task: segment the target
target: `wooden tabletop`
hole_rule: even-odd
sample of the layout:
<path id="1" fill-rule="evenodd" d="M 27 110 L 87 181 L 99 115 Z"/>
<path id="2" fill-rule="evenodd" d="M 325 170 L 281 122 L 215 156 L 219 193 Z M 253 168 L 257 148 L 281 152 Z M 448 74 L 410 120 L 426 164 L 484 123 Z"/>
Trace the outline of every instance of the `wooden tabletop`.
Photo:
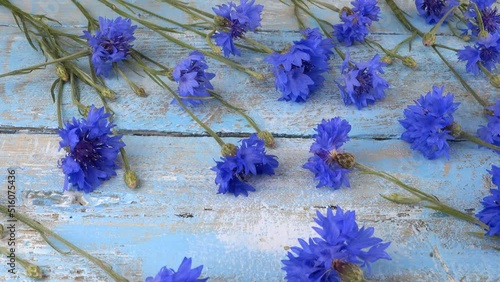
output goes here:
<path id="1" fill-rule="evenodd" d="M 264 55 L 248 51 L 233 59 L 246 66 L 266 74 L 264 80 L 258 80 L 212 59 L 208 59 L 214 87 L 228 102 L 245 109 L 261 128 L 271 131 L 276 137 L 276 148 L 267 151 L 280 159 L 276 175 L 253 178 L 250 183 L 258 190 L 247 197 L 217 194 L 214 171 L 209 170 L 220 157 L 220 146 L 177 105 L 170 104 L 172 97 L 146 77 L 127 72 L 136 83 L 146 89 L 148 97 L 137 97 L 121 77 L 106 79 L 107 85 L 116 92 L 117 99 L 108 103 L 116 113 L 117 129 L 122 133 L 131 165 L 140 178 L 140 188 L 131 191 L 123 182 L 123 170 L 92 193 L 63 192 L 64 176 L 57 162 L 64 154 L 58 144 L 56 105 L 51 99 L 50 88 L 55 78 L 54 65 L 25 75 L 0 78 L 0 204 L 7 204 L 7 169 L 16 169 L 17 211 L 28 215 L 93 255 L 111 264 L 116 271 L 132 281 L 142 281 L 148 276 L 154 276 L 163 265 L 176 269 L 184 257 L 192 257 L 194 266 L 204 265 L 203 275 L 213 281 L 283 281 L 285 274 L 281 263 L 290 247 L 298 245 L 297 238 L 313 237 L 315 211 L 325 212 L 328 206 L 340 206 L 344 209 L 355 210 L 359 224 L 374 227 L 376 236 L 392 243 L 386 252 L 393 258 L 372 263 L 372 273 L 366 276 L 373 281 L 499 281 L 499 252 L 492 249 L 497 242 L 472 236 L 468 232 L 482 232 L 479 227 L 417 205 L 398 205 L 381 198 L 379 194 L 404 193 L 398 186 L 355 170 L 350 175 L 351 187 L 334 191 L 328 188 L 317 189 L 312 173 L 300 167 L 310 158 L 313 129 L 321 120 L 340 116 L 352 124 L 351 139 L 344 147 L 363 164 L 399 177 L 402 181 L 435 195 L 443 202 L 472 215 L 483 209 L 480 202 L 492 186 L 487 170 L 500 162 L 496 153 L 465 141 L 453 142 L 449 159 L 428 160 L 399 138 L 403 130 L 398 120 L 403 118 L 403 109 L 428 91 L 435 85 L 455 94 L 455 100 L 461 103 L 454 116 L 466 132 L 475 133 L 478 127 L 486 124 L 481 107 L 463 87 L 436 54 L 416 39 L 410 52 L 405 46 L 400 53 L 412 55 L 419 67 L 411 70 L 397 62 L 386 68 L 383 76 L 390 84 L 385 99 L 361 110 L 344 104 L 334 80 L 339 78 L 341 59 L 336 55 L 330 62 L 332 70 L 326 76 L 326 84 L 305 103 L 279 101 L 270 67 L 264 60 Z M 109 277 L 98 267 L 74 253 L 62 255 L 46 244 L 40 235 L 28 226 L 18 223 L 16 231 L 16 255 L 40 265 L 47 281 L 110 281 Z M 43 55 L 30 47 L 7 9 L 0 7 L 0 74 L 45 61 Z M 252 38 L 278 50 L 300 37 L 292 8 L 274 0 L 257 0 L 264 5 L 262 28 Z M 254 131 L 240 115 L 211 100 L 192 111 L 228 142 L 236 143 Z M 44 14 L 61 21 L 61 29 L 80 35 L 86 27 L 86 20 L 70 1 L 11 1 L 28 12 Z M 139 26 L 134 47 L 156 60 L 171 67 L 190 52 Z M 369 38 L 391 48 L 410 35 L 391 13 L 384 1 L 379 1 L 382 12 L 380 21 L 373 24 Z M 465 63 L 458 63 L 454 52 L 443 53 L 483 99 L 493 102 L 499 93 L 482 74 L 476 78 L 465 72 Z M 146 0 L 131 2 L 181 22 L 192 23 L 192 19 L 164 3 Z M 417 13 L 413 2 L 398 0 L 398 4 L 411 16 L 410 21 L 425 31 L 431 29 Z M 354 61 L 367 61 L 378 51 L 356 43 L 348 49 Z M 113 11 L 96 1 L 81 0 L 93 16 L 116 17 Z M 9 274 L 4 255 L 0 261 L 0 281 L 28 280 L 19 265 L 17 274 Z M 202 37 L 186 32 L 174 36 L 204 50 L 210 50 Z M 439 31 L 438 42 L 459 48 L 465 44 L 444 28 Z M 67 91 L 63 99 L 63 120 L 80 116 Z M 100 104 L 97 95 L 88 87 L 82 87 L 82 104 Z M 212 7 L 225 1 L 190 0 L 191 4 L 210 12 Z M 334 23 L 339 22 L 338 14 L 312 7 L 315 14 Z M 171 26 L 143 13 L 141 18 Z M 349 5 L 349 1 L 335 1 L 335 6 Z M 304 17 L 306 24 L 315 27 L 314 22 Z M 0 215 L 0 222 L 6 222 L 7 216 Z M 0 246 L 6 246 L 5 237 Z"/>

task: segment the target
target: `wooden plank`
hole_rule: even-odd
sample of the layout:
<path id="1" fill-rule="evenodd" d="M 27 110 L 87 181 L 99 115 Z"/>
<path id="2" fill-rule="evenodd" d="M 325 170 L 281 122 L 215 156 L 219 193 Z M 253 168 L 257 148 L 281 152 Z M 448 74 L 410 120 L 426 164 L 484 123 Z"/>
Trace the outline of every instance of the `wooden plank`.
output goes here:
<path id="1" fill-rule="evenodd" d="M 66 0 L 43 1 L 23 0 L 15 0 L 14 4 L 26 11 L 34 13 L 40 13 L 47 14 L 56 19 L 62 22 L 63 26 L 86 26 L 86 20 L 72 3 Z M 284 5 L 280 1 L 260 0 L 255 3 L 264 5 L 262 16 L 261 29 L 274 31 L 279 30 L 297 30 L 297 25 L 295 19 L 293 5 Z M 186 23 L 193 23 L 193 19 L 185 14 L 181 13 L 176 9 L 169 5 L 160 1 L 150 0 L 128 1 L 146 8 L 152 11 L 175 21 Z M 391 14 L 384 11 L 389 11 L 389 7 L 385 3 L 385 1 L 379 1 L 379 5 L 384 12 L 381 17 L 381 21 L 373 24 L 373 33 L 400 33 L 407 34 L 408 32 L 403 27 L 399 25 L 397 19 Z M 79 2 L 96 17 L 102 16 L 103 17 L 111 18 L 116 16 L 113 11 L 97 1 L 93 0 L 80 0 Z M 411 15 L 417 27 L 424 30 L 429 30 L 432 26 L 425 23 L 424 19 L 417 15 L 414 1 L 404 0 L 397 3 L 403 10 Z M 311 4 L 311 10 L 318 17 L 335 24 L 341 22 L 338 14 L 326 9 L 320 9 Z M 229 2 L 224 0 L 207 1 L 201 0 L 191 0 L 189 1 L 184 1 L 202 10 L 212 13 L 212 7 Z M 0 25 L 15 25 L 15 22 L 9 12 L 5 9 L 0 9 Z M 345 7 L 352 7 L 351 0 L 343 0 L 333 1 L 326 0 L 323 1 L 334 5 L 340 8 Z M 143 13 L 137 13 L 141 19 L 145 19 L 171 27 L 172 25 L 159 21 L 151 15 Z M 304 17 L 304 22 L 309 26 L 316 26 L 316 23 L 308 17 Z M 451 34 L 444 27 L 440 32 Z M 232 1 L 237 3 L 240 1 Z"/>
<path id="2" fill-rule="evenodd" d="M 269 65 L 262 61 L 264 56 L 249 52 L 239 59 L 243 65 L 253 67 L 266 74 L 266 80 L 259 81 L 210 59 L 210 70 L 218 75 L 212 82 L 215 88 L 228 102 L 248 110 L 248 114 L 263 128 L 277 134 L 298 135 L 310 135 L 314 126 L 322 118 L 337 116 L 347 117 L 353 126 L 352 136 L 394 137 L 401 135 L 402 129 L 397 120 L 403 118 L 403 109 L 431 89 L 432 85 L 446 85 L 446 90 L 456 94 L 456 101 L 463 103 L 454 116 L 468 132 L 474 133 L 480 125 L 486 123 L 479 105 L 464 89 L 438 56 L 422 45 L 415 44 L 411 53 L 420 66 L 415 70 L 406 68 L 399 62 L 387 67 L 384 76 L 391 85 L 384 100 L 360 111 L 355 106 L 344 106 L 335 80 L 339 81 L 341 60 L 337 56 L 331 62 L 331 71 L 323 88 L 315 93 L 306 103 L 276 101 L 281 96 L 274 88 L 274 78 Z M 131 78 L 146 89 L 149 98 L 136 97 L 122 78 L 107 79 L 108 86 L 116 92 L 118 98 L 109 104 L 117 113 L 116 121 L 120 130 L 128 130 L 154 133 L 171 132 L 181 132 L 200 135 L 204 131 L 185 113 L 176 105 L 170 105 L 171 96 L 148 79 L 128 72 Z M 55 77 L 53 65 L 46 69 L 22 76 L 13 76 L 0 79 L 0 102 L 0 128 L 23 127 L 38 128 L 42 127 L 57 128 L 57 118 L 55 114 L 55 106 L 51 101 L 49 89 Z M 5 55 L 0 57 L 0 71 L 5 72 L 44 61 L 41 55 L 30 48 L 22 35 L 17 29 L 0 27 L 7 32 L 9 39 L 2 51 Z M 215 101 L 209 101 L 204 105 L 196 108 L 195 113 L 216 131 L 228 133 L 250 133 L 254 131 L 242 117 L 227 110 Z M 148 32 L 137 35 L 148 39 L 137 43 L 135 47 L 171 67 L 189 51 L 165 43 L 163 39 Z M 456 56 L 451 52 L 444 52 L 450 61 L 480 95 L 492 102 L 498 90 L 491 86 L 483 76 L 475 77 L 465 73 L 465 63 L 456 63 Z M 284 46 L 284 42 L 290 42 L 298 36 L 295 32 L 283 32 L 262 35 L 263 41 L 273 46 Z M 350 48 L 354 61 L 369 60 L 376 52 L 361 46 L 355 46 Z M 374 35 L 373 39 L 391 47 L 404 39 L 407 35 Z M 71 104 L 69 89 L 66 89 L 64 103 L 64 120 L 79 114 Z M 97 95 L 87 87 L 82 87 L 83 104 L 100 103 Z M 203 40 L 189 35 L 178 37 L 197 46 L 204 46 Z M 451 46 L 458 45 L 460 41 L 445 37 Z"/>
<path id="3" fill-rule="evenodd" d="M 338 190 L 316 189 L 311 173 L 299 167 L 309 158 L 308 149 L 312 141 L 307 139 L 278 139 L 278 148 L 268 151 L 278 156 L 280 163 L 275 176 L 250 179 L 258 191 L 246 198 L 215 194 L 214 173 L 209 170 L 219 156 L 219 147 L 209 138 L 124 136 L 132 164 L 143 182 L 139 190 L 131 190 L 122 183 L 122 171 L 92 194 L 62 193 L 62 174 L 55 164 L 63 153 L 57 153 L 58 137 L 53 135 L 25 134 L 0 134 L 0 170 L 4 176 L 8 167 L 16 169 L 18 182 L 18 210 L 29 215 L 93 254 L 111 263 L 116 270 L 135 281 L 156 273 L 164 264 L 176 268 L 184 256 L 193 257 L 194 265 L 205 264 L 203 274 L 215 281 L 281 281 L 284 276 L 280 261 L 286 257 L 285 247 L 297 245 L 297 238 L 313 236 L 313 218 L 317 209 L 324 212 L 326 206 L 335 205 L 356 210 L 359 224 L 375 227 L 375 235 L 393 243 L 387 250 L 394 260 L 374 263 L 371 278 L 375 281 L 447 281 L 449 276 L 458 281 L 493 281 L 500 279 L 496 262 L 498 254 L 489 247 L 496 242 L 473 237 L 466 232 L 479 231 L 477 227 L 420 207 L 396 205 L 383 199 L 378 195 L 402 191 L 395 186 L 371 176 L 363 175 L 356 171 L 350 175 L 352 188 Z M 464 142 L 456 143 L 450 160 L 429 161 L 410 151 L 406 143 L 395 140 L 368 142 L 364 140 L 350 140 L 345 149 L 356 155 L 361 163 L 395 174 L 406 182 L 439 197 L 442 201 L 469 213 L 475 213 L 481 208 L 480 201 L 492 185 L 486 171 L 498 160 L 497 156 Z M 45 244 L 38 235 L 23 226 L 17 233 L 20 246 L 17 254 L 36 261 L 52 281 L 80 279 L 106 281 L 106 277 L 91 264 L 73 255 L 62 257 Z M 14 277 L 2 275 L 7 279 L 23 279 L 23 274 Z M 235 138 L 227 138 L 228 142 L 237 142 Z"/>

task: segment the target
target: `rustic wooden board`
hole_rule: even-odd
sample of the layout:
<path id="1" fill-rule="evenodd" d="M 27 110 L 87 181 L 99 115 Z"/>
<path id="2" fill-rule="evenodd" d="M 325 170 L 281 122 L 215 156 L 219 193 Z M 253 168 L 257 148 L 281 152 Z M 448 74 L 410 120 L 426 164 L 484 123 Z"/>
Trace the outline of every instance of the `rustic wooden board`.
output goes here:
<path id="1" fill-rule="evenodd" d="M 280 165 L 275 176 L 251 179 L 258 191 L 245 198 L 218 194 L 210 170 L 219 154 L 218 145 L 207 137 L 160 137 L 128 136 L 124 138 L 133 164 L 142 180 L 141 188 L 135 191 L 126 187 L 121 180 L 122 172 L 91 194 L 62 193 L 62 172 L 55 166 L 62 153 L 57 153 L 58 137 L 51 135 L 27 134 L 1 134 L 0 139 L 0 162 L 16 169 L 18 176 L 19 211 L 28 214 L 93 254 L 109 262 L 120 272 L 135 282 L 155 272 L 164 264 L 176 266 L 184 256 L 192 256 L 195 263 L 206 265 L 203 275 L 212 277 L 216 281 L 279 281 L 283 277 L 280 262 L 286 255 L 285 247 L 297 245 L 296 238 L 313 236 L 312 221 L 317 209 L 324 212 L 326 206 L 339 205 L 346 209 L 356 209 L 359 223 L 375 227 L 376 235 L 392 243 L 388 251 L 394 260 L 375 262 L 371 278 L 376 281 L 446 281 L 447 274 L 442 264 L 447 265 L 448 274 L 457 281 L 493 281 L 498 276 L 497 253 L 489 248 L 495 241 L 474 238 L 465 232 L 478 231 L 477 227 L 416 206 L 394 205 L 378 195 L 403 191 L 393 185 L 373 177 L 353 172 L 351 176 L 352 188 L 339 190 L 316 189 L 311 173 L 299 167 L 309 158 L 310 140 L 287 138 L 277 140 L 279 147 L 269 151 L 280 157 Z M 370 142 L 352 139 L 345 148 L 357 156 L 359 162 L 395 174 L 406 182 L 438 196 L 442 201 L 469 213 L 477 212 L 480 207 L 479 201 L 491 186 L 485 171 L 498 157 L 464 142 L 453 144 L 456 149 L 451 155 L 452 161 L 440 160 L 431 162 L 411 154 L 405 144 L 397 140 Z M 72 280 L 78 272 L 85 281 L 106 279 L 100 270 L 75 255 L 61 256 L 45 244 L 37 234 L 23 227 L 19 232 L 18 239 L 21 244 L 18 254 L 38 262 L 52 281 L 62 279 Z M 435 254 L 434 247 L 439 251 L 442 263 Z M 22 275 L 11 277 L 22 279 Z"/>
<path id="2" fill-rule="evenodd" d="M 184 256 L 192 257 L 194 265 L 205 265 L 203 275 L 214 281 L 282 281 L 285 273 L 280 269 L 288 247 L 297 245 L 297 238 L 313 237 L 313 218 L 317 209 L 323 212 L 329 205 L 339 205 L 346 209 L 356 209 L 359 223 L 375 227 L 375 235 L 393 243 L 387 250 L 394 260 L 376 262 L 369 278 L 375 281 L 495 281 L 500 279 L 498 268 L 498 253 L 490 248 L 498 242 L 474 238 L 466 232 L 481 231 L 477 227 L 420 207 L 395 205 L 378 196 L 383 193 L 402 192 L 399 188 L 382 180 L 355 172 L 351 176 L 352 188 L 335 191 L 316 188 L 311 173 L 300 167 L 309 157 L 310 136 L 316 124 L 323 118 L 342 116 L 351 122 L 353 139 L 345 146 L 363 164 L 395 174 L 407 183 L 417 186 L 459 209 L 474 214 L 481 209 L 480 201 L 492 186 L 486 171 L 493 164 L 498 165 L 498 155 L 466 142 L 453 142 L 450 159 L 430 161 L 410 150 L 409 145 L 397 138 L 403 131 L 398 122 L 405 107 L 435 85 L 444 85 L 462 103 L 455 116 L 465 129 L 473 134 L 480 124 L 486 124 L 481 108 L 465 91 L 436 55 L 416 41 L 410 53 L 420 65 L 415 71 L 397 64 L 388 67 L 384 77 L 392 84 L 384 100 L 360 111 L 342 104 L 339 92 L 333 80 L 338 78 L 340 60 L 338 56 L 331 61 L 332 71 L 325 86 L 305 104 L 279 102 L 271 74 L 259 81 L 210 59 L 210 68 L 215 74 L 214 87 L 230 102 L 246 109 L 259 125 L 283 137 L 277 139 L 277 148 L 268 151 L 279 157 L 280 165 L 275 176 L 251 179 L 258 191 L 245 198 L 218 194 L 211 168 L 219 157 L 219 148 L 190 117 L 175 105 L 170 105 L 171 97 L 147 79 L 133 76 L 148 91 L 148 98 L 136 97 L 121 79 L 107 79 L 108 85 L 117 92 L 118 99 L 109 103 L 117 113 L 118 128 L 123 133 L 131 163 L 141 179 L 141 188 L 134 191 L 123 185 L 122 172 L 91 194 L 62 193 L 63 175 L 56 163 L 63 153 L 58 151 L 57 120 L 49 91 L 54 76 L 52 67 L 25 75 L 0 79 L 0 178 L 6 180 L 6 168 L 15 168 L 18 173 L 18 210 L 31 216 L 99 258 L 111 263 L 114 268 L 132 281 L 140 281 L 158 271 L 161 266 L 177 267 Z M 76 255 L 62 256 L 46 244 L 39 235 L 25 226 L 20 226 L 16 236 L 21 244 L 18 254 L 39 264 L 49 281 L 109 281 L 101 270 Z M 0 74 L 44 61 L 41 54 L 32 50 L 6 10 L 0 10 Z M 276 1 L 261 0 L 265 7 L 262 31 L 252 37 L 275 48 L 281 48 L 299 37 L 292 9 Z M 241 117 L 228 111 L 214 100 L 195 109 L 195 113 L 215 130 L 233 136 L 254 132 Z M 28 11 L 47 14 L 63 21 L 63 29 L 79 33 L 85 27 L 85 21 L 69 1 L 34 1 L 20 0 L 14 2 Z M 140 27 L 135 47 L 170 67 L 189 52 Z M 391 48 L 410 34 L 388 13 L 387 6 L 382 2 L 383 20 L 374 24 L 372 38 Z M 482 97 L 494 101 L 498 93 L 484 77 L 472 78 L 451 52 L 444 52 L 450 61 L 467 79 Z M 149 0 L 135 2 L 176 20 L 187 22 L 191 20 L 164 4 Z M 261 54 L 248 52 L 236 60 L 259 71 L 270 72 Z M 113 12 L 95 1 L 82 1 L 91 12 L 113 18 Z M 367 60 L 377 53 L 360 45 L 350 48 L 355 60 Z M 412 20 L 422 29 L 430 29 L 417 15 L 411 1 L 400 1 L 402 7 L 413 16 Z M 204 40 L 191 33 L 178 38 L 207 50 Z M 64 101 L 64 118 L 68 119 L 77 114 L 67 94 Z M 84 104 L 96 103 L 98 97 L 88 88 L 81 88 Z M 441 42 L 459 47 L 462 43 L 443 29 Z M 0 272 L 0 281 L 26 280 L 23 271 L 14 276 Z M 225 1 L 188 1 L 208 11 L 212 5 Z M 322 17 L 338 21 L 337 14 L 314 10 Z M 6 185 L 1 184 L 2 194 L 6 195 Z M 237 142 L 239 138 L 226 138 L 230 142 Z"/>

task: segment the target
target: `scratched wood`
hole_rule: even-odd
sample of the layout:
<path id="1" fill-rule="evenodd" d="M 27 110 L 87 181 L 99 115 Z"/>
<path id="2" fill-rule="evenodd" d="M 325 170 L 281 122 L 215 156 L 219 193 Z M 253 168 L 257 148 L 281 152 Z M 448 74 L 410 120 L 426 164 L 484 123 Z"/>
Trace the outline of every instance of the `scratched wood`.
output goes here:
<path id="1" fill-rule="evenodd" d="M 140 190 L 131 191 L 121 182 L 122 172 L 93 193 L 85 195 L 61 193 L 62 175 L 56 164 L 62 153 L 57 153 L 58 139 L 55 135 L 25 134 L 2 134 L 0 138 L 0 162 L 17 170 L 19 210 L 30 215 L 71 241 L 112 264 L 116 270 L 135 281 L 154 273 L 164 264 L 176 266 L 184 256 L 192 256 L 195 263 L 206 265 L 203 274 L 217 281 L 280 281 L 283 276 L 280 260 L 285 258 L 285 247 L 297 245 L 296 238 L 314 236 L 312 228 L 316 208 L 323 212 L 326 206 L 335 205 L 357 210 L 359 223 L 375 227 L 375 235 L 393 242 L 388 251 L 394 260 L 374 263 L 371 278 L 376 281 L 445 281 L 449 275 L 458 281 L 494 281 L 498 276 L 497 253 L 488 247 L 496 242 L 472 237 L 465 232 L 478 231 L 476 227 L 419 207 L 390 204 L 378 195 L 403 191 L 382 180 L 355 172 L 350 176 L 352 188 L 335 191 L 316 188 L 310 172 L 300 168 L 309 156 L 310 139 L 278 139 L 280 146 L 270 152 L 279 156 L 280 164 L 275 176 L 251 179 L 257 190 L 247 198 L 216 194 L 217 189 L 210 171 L 219 152 L 218 145 L 207 137 L 161 137 L 128 136 L 124 138 L 132 162 L 143 182 Z M 453 144 L 456 148 L 451 157 L 462 162 L 439 160 L 431 162 L 411 154 L 405 144 L 397 140 L 370 142 L 352 139 L 345 148 L 356 155 L 361 163 L 393 173 L 405 181 L 437 196 L 442 200 L 466 212 L 475 213 L 480 209 L 479 201 L 492 186 L 485 172 L 498 157 L 464 142 Z M 86 281 L 106 280 L 101 271 L 77 256 L 61 256 L 45 244 L 37 234 L 23 227 L 18 233 L 19 254 L 38 262 L 50 280 L 69 280 L 81 278 Z M 233 143 L 238 139 L 228 138 Z M 424 171 L 416 176 L 415 171 Z"/>
<path id="2" fill-rule="evenodd" d="M 297 245 L 297 239 L 315 235 L 311 228 L 316 209 L 324 212 L 326 206 L 337 205 L 357 211 L 359 223 L 375 227 L 375 235 L 393 243 L 388 250 L 393 260 L 376 262 L 369 278 L 375 281 L 495 281 L 499 279 L 498 253 L 490 249 L 496 242 L 471 237 L 467 232 L 479 231 L 477 227 L 416 206 L 394 205 L 378 196 L 382 193 L 403 192 L 399 188 L 384 181 L 354 172 L 350 175 L 352 188 L 335 191 L 316 188 L 310 172 L 300 168 L 309 156 L 310 136 L 313 127 L 323 118 L 341 116 L 349 120 L 353 127 L 351 136 L 356 137 L 345 146 L 361 163 L 395 174 L 407 183 L 420 187 L 460 210 L 473 214 L 481 209 L 480 201 L 492 186 L 486 171 L 493 164 L 498 165 L 498 155 L 465 142 L 453 142 L 450 160 L 427 161 L 398 138 L 402 130 L 397 120 L 402 118 L 403 108 L 435 85 L 445 85 L 462 104 L 454 117 L 472 134 L 485 121 L 480 107 L 465 91 L 436 55 L 416 40 L 410 53 L 420 65 L 418 69 L 410 70 L 397 63 L 387 68 L 384 76 L 391 85 L 384 100 L 361 111 L 343 105 L 333 79 L 338 79 L 340 59 L 336 57 L 331 62 L 332 71 L 324 88 L 303 104 L 279 102 L 269 67 L 263 63 L 263 55 L 249 52 L 235 59 L 244 65 L 266 73 L 266 78 L 260 82 L 209 58 L 210 68 L 215 74 L 214 86 L 229 102 L 244 108 L 264 128 L 285 137 L 277 140 L 277 148 L 269 151 L 279 157 L 280 165 L 275 176 L 251 179 L 258 191 L 247 198 L 216 194 L 215 175 L 210 169 L 219 155 L 218 145 L 210 137 L 197 137 L 203 130 L 175 105 L 170 105 L 171 97 L 146 79 L 131 75 L 150 95 L 146 98 L 136 97 L 120 79 L 107 79 L 107 84 L 117 92 L 118 99 L 109 104 L 118 113 L 116 121 L 124 136 L 131 163 L 141 179 L 141 188 L 133 192 L 122 183 L 122 172 L 91 194 L 62 193 L 63 176 L 56 163 L 63 153 L 58 151 L 57 120 L 49 92 L 54 76 L 52 67 L 26 75 L 0 79 L 0 174 L 5 176 L 7 167 L 18 170 L 18 209 L 35 218 L 72 242 L 111 264 L 120 273 L 134 281 L 153 275 L 164 265 L 176 268 L 184 256 L 192 257 L 194 265 L 205 265 L 203 273 L 214 281 L 283 281 L 284 273 L 280 268 L 288 247 Z M 21 244 L 17 254 L 38 263 L 49 281 L 108 281 L 102 271 L 76 255 L 62 256 L 49 247 L 35 232 L 24 226 L 19 226 L 17 238 Z M 5 8 L 0 11 L 0 73 L 43 62 L 41 54 L 31 49 Z M 265 5 L 262 31 L 252 37 L 278 50 L 299 37 L 292 9 L 276 1 L 259 1 Z M 69 1 L 20 1 L 14 2 L 28 11 L 46 14 L 63 21 L 63 29 L 79 34 L 86 23 Z M 211 101 L 194 112 L 215 130 L 232 136 L 253 131 L 241 117 Z M 189 52 L 144 29 L 139 29 L 135 47 L 170 67 Z M 374 25 L 372 39 L 392 47 L 409 35 L 381 2 L 382 20 Z M 448 59 L 484 98 L 494 101 L 499 92 L 490 86 L 484 77 L 475 78 L 465 73 L 464 65 L 456 62 L 455 54 L 445 52 Z M 189 22 L 189 18 L 162 3 L 147 0 L 135 2 L 178 21 Z M 113 12 L 95 1 L 82 1 L 94 15 L 114 17 Z M 430 29 L 415 12 L 412 1 L 399 1 L 420 29 Z M 370 59 L 376 52 L 360 45 L 350 49 L 356 61 Z M 207 50 L 203 39 L 188 33 L 177 38 Z M 441 42 L 459 47 L 463 44 L 442 28 Z M 64 119 L 77 115 L 66 92 L 64 103 Z M 96 95 L 88 88 L 82 87 L 83 103 L 97 103 Z M 0 281 L 26 280 L 22 270 L 16 277 L 0 272 Z M 218 1 L 188 1 L 207 11 Z M 315 9 L 315 14 L 338 23 L 338 15 Z M 350 1 L 339 1 L 341 7 Z M 172 137 L 181 133 L 187 137 Z M 140 15 L 151 20 L 151 15 Z M 237 142 L 237 137 L 226 141 Z"/>

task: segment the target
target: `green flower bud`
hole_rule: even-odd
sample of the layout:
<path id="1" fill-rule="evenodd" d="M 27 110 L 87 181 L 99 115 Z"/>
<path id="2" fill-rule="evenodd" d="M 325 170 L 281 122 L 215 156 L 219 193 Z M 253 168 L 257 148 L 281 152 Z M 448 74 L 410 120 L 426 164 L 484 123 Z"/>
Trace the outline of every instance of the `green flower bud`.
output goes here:
<path id="1" fill-rule="evenodd" d="M 498 88 L 500 88 L 500 75 L 492 75 L 490 78 L 490 84 L 495 87 Z"/>
<path id="2" fill-rule="evenodd" d="M 218 16 L 218 15 L 214 17 L 214 24 L 216 28 L 220 28 L 227 27 L 231 24 L 228 19 L 224 18 L 226 17 Z"/>
<path id="3" fill-rule="evenodd" d="M 230 143 L 226 143 L 222 146 L 221 153 L 223 157 L 228 156 L 234 156 L 236 155 L 237 147 L 233 144 Z"/>
<path id="4" fill-rule="evenodd" d="M 42 279 L 43 278 L 43 274 L 39 266 L 33 264 L 29 264 L 26 268 L 26 275 L 31 278 L 40 279 Z"/>
<path id="5" fill-rule="evenodd" d="M 168 69 L 170 70 L 166 71 L 166 74 L 165 74 L 170 81 L 175 81 L 173 77 L 173 69 Z"/>
<path id="6" fill-rule="evenodd" d="M 456 138 L 460 137 L 461 133 L 462 135 L 462 130 L 460 125 L 458 123 L 454 122 L 451 125 L 446 128 L 447 129 L 451 131 L 451 135 Z"/>
<path id="7" fill-rule="evenodd" d="M 0 239 L 2 239 L 3 238 L 5 229 L 3 225 L 1 223 L 0 226 Z"/>
<path id="8" fill-rule="evenodd" d="M 69 76 L 67 71 L 65 67 L 61 64 L 57 64 L 56 67 L 56 73 L 59 78 L 61 78 L 61 80 L 65 81 L 65 82 L 69 80 Z"/>
<path id="9" fill-rule="evenodd" d="M 385 195 L 380 195 L 384 198 L 390 201 L 400 204 L 415 204 L 420 202 L 421 200 L 418 198 L 410 197 L 406 197 L 402 195 L 395 193 L 391 193 L 393 194 Z"/>
<path id="10" fill-rule="evenodd" d="M 115 94 L 114 93 L 111 89 L 107 88 L 105 88 L 101 91 L 101 95 L 105 98 L 110 99 L 112 100 L 116 98 Z"/>
<path id="11" fill-rule="evenodd" d="M 364 278 L 363 272 L 360 267 L 356 264 L 352 263 L 348 263 L 340 260 L 334 260 L 332 263 L 332 268 L 336 270 L 338 273 L 340 277 L 342 282 L 361 282 L 365 281 Z"/>
<path id="12" fill-rule="evenodd" d="M 403 65 L 411 68 L 415 68 L 417 67 L 417 63 L 416 62 L 412 57 L 408 56 L 404 56 L 402 62 Z"/>
<path id="13" fill-rule="evenodd" d="M 91 106 L 85 106 L 85 108 L 83 110 L 82 115 L 85 117 L 87 117 L 89 112 L 91 108 Z"/>
<path id="14" fill-rule="evenodd" d="M 126 170 L 125 174 L 124 175 L 124 181 L 128 187 L 132 189 L 136 189 L 138 185 L 139 181 L 137 175 L 134 171 L 130 170 Z"/>
<path id="15" fill-rule="evenodd" d="M 385 57 L 382 57 L 381 61 L 387 64 L 387 65 L 391 65 L 393 61 L 391 56 L 387 55 L 383 56 Z"/>
<path id="16" fill-rule="evenodd" d="M 342 7 L 339 13 L 340 20 L 341 18 L 342 20 L 342 15 L 343 15 L 345 11 L 345 13 L 347 16 L 355 14 L 354 13 L 354 12 L 351 8 L 347 7 Z"/>
<path id="17" fill-rule="evenodd" d="M 489 34 L 487 30 L 481 30 L 478 34 L 478 39 L 484 38 L 488 37 Z"/>
<path id="18" fill-rule="evenodd" d="M 133 87 L 134 92 L 139 96 L 142 97 L 147 97 L 147 95 L 144 89 L 145 88 L 134 86 L 136 87 Z"/>
<path id="19" fill-rule="evenodd" d="M 463 41 L 468 42 L 472 39 L 471 38 L 469 35 L 462 35 L 461 38 Z"/>
<path id="20" fill-rule="evenodd" d="M 288 44 L 280 51 L 278 52 L 281 54 L 285 54 L 289 52 L 291 48 L 291 46 L 292 45 Z"/>
<path id="21" fill-rule="evenodd" d="M 349 153 L 336 153 L 333 158 L 340 166 L 346 169 L 351 169 L 354 167 L 355 163 L 355 158 L 353 154 Z"/>
<path id="22" fill-rule="evenodd" d="M 435 41 L 436 41 L 436 37 L 434 33 L 425 33 L 422 40 L 424 46 L 430 46 L 434 45 Z"/>
<path id="23" fill-rule="evenodd" d="M 265 146 L 268 147 L 273 148 L 275 145 L 274 137 L 272 135 L 269 131 L 265 130 L 258 132 L 258 138 L 264 141 L 265 142 Z"/>

